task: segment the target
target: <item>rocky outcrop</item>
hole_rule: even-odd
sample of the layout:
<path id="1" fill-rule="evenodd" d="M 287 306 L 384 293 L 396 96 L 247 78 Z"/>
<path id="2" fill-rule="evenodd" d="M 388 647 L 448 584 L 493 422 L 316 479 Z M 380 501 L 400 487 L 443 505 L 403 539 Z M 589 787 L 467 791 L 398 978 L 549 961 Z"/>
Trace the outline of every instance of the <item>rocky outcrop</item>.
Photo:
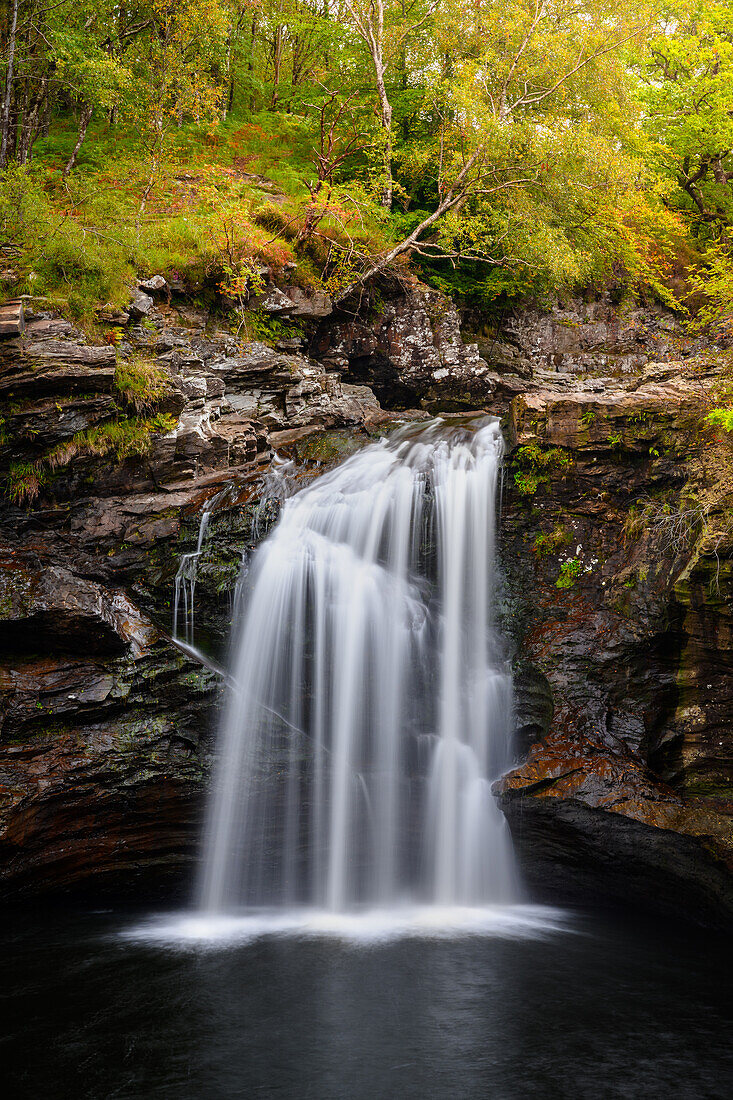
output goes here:
<path id="1" fill-rule="evenodd" d="M 328 365 L 342 372 L 346 380 L 369 385 L 384 407 L 393 409 L 421 407 L 429 410 L 454 411 L 490 407 L 499 379 L 480 356 L 477 345 L 464 343 L 461 335 L 459 315 L 454 305 L 440 293 L 419 285 L 410 291 L 377 303 L 367 320 L 346 319 L 319 328 L 311 343 L 311 352 Z M 511 387 L 512 380 L 503 379 L 502 385 Z"/>
<path id="2" fill-rule="evenodd" d="M 546 309 L 532 304 L 510 311 L 489 325 L 480 315 L 469 312 L 463 321 L 466 332 L 472 332 L 482 356 L 493 370 L 514 372 L 527 377 L 564 379 L 570 383 L 588 374 L 615 377 L 635 375 L 650 363 L 676 360 L 699 349 L 699 345 L 686 336 L 673 312 L 657 304 L 643 305 L 633 301 L 619 302 L 607 291 L 596 295 L 556 302 Z"/>
<path id="3" fill-rule="evenodd" d="M 522 395 L 513 402 L 507 431 L 514 447 L 511 503 L 505 522 L 505 554 L 508 583 L 507 621 L 521 654 L 518 693 L 539 681 L 548 685 L 553 706 L 526 724 L 534 742 L 525 761 L 502 782 L 501 795 L 531 882 L 557 897 L 602 895 L 723 925 L 733 915 L 733 687 L 730 642 L 731 509 L 729 471 L 733 470 L 733 448 L 701 419 L 718 367 L 699 362 L 694 372 L 678 364 L 652 367 L 628 382 L 605 383 L 600 391 L 545 389 Z"/>
<path id="4" fill-rule="evenodd" d="M 617 312 L 608 298 L 516 313 L 499 325 L 463 342 L 456 308 L 424 286 L 372 298 L 365 319 L 335 311 L 327 296 L 268 276 L 259 309 L 289 325 L 269 343 L 241 338 L 190 307 L 171 280 L 142 280 L 127 311 L 108 314 L 109 343 L 93 344 L 64 320 L 39 314 L 28 316 L 26 332 L 0 340 L 1 474 L 9 488 L 0 511 L 0 887 L 5 895 L 139 881 L 182 870 L 195 848 L 220 681 L 215 662 L 223 651 L 240 561 L 274 521 L 282 496 L 380 430 L 386 408 L 443 411 L 487 409 L 504 413 L 510 455 L 504 499 L 504 626 L 515 642 L 519 760 L 499 791 L 528 882 L 555 900 L 606 896 L 722 925 L 730 914 L 733 662 L 730 608 L 733 543 L 729 490 L 733 451 L 726 435 L 706 429 L 701 418 L 721 369 L 715 361 L 656 362 L 693 351 L 663 309 Z M 169 637 L 177 575 L 180 591 L 196 586 L 196 642 L 210 657 L 198 663 Z M 155 401 L 136 410 L 120 385 L 122 369 L 141 365 L 157 372 Z M 124 419 L 131 435 L 104 435 Z"/>
<path id="5" fill-rule="evenodd" d="M 210 515 L 210 540 L 201 569 L 196 641 L 215 656 L 225 648 L 232 597 L 243 555 L 276 517 L 278 494 L 270 485 L 274 444 L 349 425 L 355 431 L 382 413 L 371 390 L 342 382 L 339 373 L 294 349 L 279 350 L 261 342 L 238 339 L 177 301 L 166 279 L 143 280 L 125 312 L 108 314 L 109 342 L 96 345 L 66 321 L 42 314 L 29 315 L 24 335 L 13 331 L 0 344 L 0 393 L 4 404 L 0 438 L 0 475 L 5 493 L 0 512 L 0 894 L 75 888 L 88 882 L 122 882 L 180 870 L 195 849 L 220 675 L 170 640 L 177 572 L 196 548 L 204 514 Z M 328 303 L 290 287 L 290 314 L 321 318 Z"/>
<path id="6" fill-rule="evenodd" d="M 175 649 L 121 591 L 111 590 L 41 560 L 17 553 L 5 556 L 0 566 L 0 837 L 0 890 L 7 895 L 70 888 L 94 880 L 97 884 L 129 885 L 132 879 L 175 872 L 191 854 L 200 811 L 200 794 L 207 769 L 207 743 L 220 677 Z"/>
<path id="7" fill-rule="evenodd" d="M 423 407 L 432 411 L 459 411 L 487 407 L 505 413 L 514 396 L 545 385 L 574 388 L 581 380 L 600 389 L 604 380 L 636 375 L 649 364 L 678 359 L 699 347 L 684 335 L 674 314 L 660 306 L 618 306 L 607 292 L 587 300 L 575 299 L 543 310 L 527 305 L 489 323 L 468 309 L 462 321 L 457 307 L 440 293 L 420 285 L 371 302 L 371 314 L 365 318 L 335 318 L 317 329 L 310 344 L 313 355 L 343 372 L 346 380 L 369 384 L 385 408 Z"/>

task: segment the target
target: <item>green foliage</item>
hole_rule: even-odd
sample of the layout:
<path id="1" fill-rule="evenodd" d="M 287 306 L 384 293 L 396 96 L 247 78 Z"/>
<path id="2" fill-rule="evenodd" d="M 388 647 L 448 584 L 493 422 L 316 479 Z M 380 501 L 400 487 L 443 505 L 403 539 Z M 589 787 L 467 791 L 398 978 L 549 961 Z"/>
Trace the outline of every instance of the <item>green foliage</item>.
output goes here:
<path id="1" fill-rule="evenodd" d="M 556 587 L 562 589 L 573 587 L 576 581 L 584 572 L 584 568 L 581 561 L 576 558 L 569 558 L 562 562 L 560 566 L 560 572 L 556 582 Z"/>
<path id="2" fill-rule="evenodd" d="M 640 510 L 637 504 L 631 504 L 627 511 L 623 527 L 624 544 L 628 541 L 635 541 L 640 538 L 646 528 L 646 519 L 644 511 Z"/>
<path id="3" fill-rule="evenodd" d="M 534 541 L 533 550 L 539 557 L 545 557 L 555 553 L 572 542 L 573 536 L 572 532 L 565 528 L 560 524 L 556 524 L 551 532 L 543 533 L 539 534 Z"/>
<path id="4" fill-rule="evenodd" d="M 111 421 L 75 434 L 72 439 L 59 444 L 46 457 L 47 465 L 53 470 L 64 467 L 77 457 L 89 456 L 102 457 L 112 453 L 118 462 L 145 454 L 150 450 L 152 434 L 171 432 L 177 424 L 174 418 L 163 413 L 151 418 L 133 418 Z"/>
<path id="5" fill-rule="evenodd" d="M 48 454 L 34 462 L 21 462 L 11 465 L 7 481 L 6 495 L 15 505 L 32 504 L 48 481 L 53 472 L 65 467 L 76 458 L 87 456 L 103 457 L 111 454 L 118 463 L 129 458 L 144 455 L 151 447 L 152 435 L 172 431 L 176 425 L 175 418 L 162 414 L 153 417 L 121 419 L 109 422 L 75 434 L 73 438 L 57 445 Z"/>
<path id="6" fill-rule="evenodd" d="M 552 476 L 561 473 L 569 468 L 571 461 L 567 452 L 555 447 L 544 450 L 536 441 L 519 448 L 514 457 L 514 481 L 520 495 L 533 495 L 541 484 L 548 482 Z"/>
<path id="7" fill-rule="evenodd" d="M 733 431 L 733 408 L 714 408 L 705 418 L 705 422 L 711 426 L 723 428 L 727 432 Z"/>
<path id="8" fill-rule="evenodd" d="M 524 0 L 486 0 L 479 13 L 456 0 L 385 0 L 382 14 L 365 0 L 334 10 L 293 0 L 262 0 L 255 5 L 224 0 L 143 0 L 129 9 L 105 0 L 64 0 L 36 14 L 33 43 L 17 56 L 8 162 L 0 183 L 0 240 L 18 276 L 12 291 L 63 298 L 70 314 L 91 324 L 96 306 L 121 306 L 138 271 L 179 275 L 196 291 L 233 297 L 241 317 L 257 289 L 253 274 L 264 263 L 276 268 L 297 261 L 299 274 L 338 295 L 393 249 L 405 246 L 390 272 L 400 278 L 409 255 L 427 282 L 495 314 L 527 295 L 546 302 L 559 293 L 616 286 L 623 293 L 654 296 L 674 306 L 680 264 L 696 266 L 694 304 L 701 322 L 726 316 L 730 300 L 729 249 L 722 223 L 730 206 L 730 133 L 731 0 L 665 0 L 661 17 L 649 0 L 624 8 L 599 0 L 553 0 L 535 7 Z M 439 208 L 416 252 L 404 239 Z M 655 15 L 651 51 L 642 35 Z"/>
<path id="9" fill-rule="evenodd" d="M 245 329 L 249 338 L 273 345 L 279 339 L 290 339 L 302 336 L 303 332 L 302 324 L 296 320 L 290 320 L 279 318 L 261 311 L 251 311 L 245 314 Z"/>
<path id="10" fill-rule="evenodd" d="M 15 290 L 33 295 L 59 297 L 73 317 L 90 317 L 94 306 L 105 300 L 119 306 L 126 301 L 134 274 L 134 247 L 124 227 L 101 227 L 96 224 L 99 200 L 90 200 L 89 219 L 86 225 L 78 217 L 78 208 L 66 211 L 55 204 L 41 184 L 40 170 L 11 164 L 0 176 L 0 231 L 15 253 L 18 278 Z M 84 207 L 84 195 L 79 193 L 79 206 Z"/>
<path id="11" fill-rule="evenodd" d="M 650 138 L 646 157 L 657 178 L 657 188 L 667 206 L 688 225 L 697 254 L 688 259 L 689 288 L 688 303 L 692 311 L 691 329 L 698 332 L 711 327 L 730 332 L 733 313 L 733 274 L 730 230 L 733 220 L 733 0 L 664 0 L 658 11 L 655 30 L 645 49 L 638 50 L 636 65 L 639 72 L 646 133 Z"/>

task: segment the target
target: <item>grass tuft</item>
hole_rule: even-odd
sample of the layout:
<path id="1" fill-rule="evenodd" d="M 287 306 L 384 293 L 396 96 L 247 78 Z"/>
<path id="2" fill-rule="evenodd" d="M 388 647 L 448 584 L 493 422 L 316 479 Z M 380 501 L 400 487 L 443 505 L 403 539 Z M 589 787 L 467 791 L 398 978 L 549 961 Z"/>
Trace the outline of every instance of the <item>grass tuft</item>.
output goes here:
<path id="1" fill-rule="evenodd" d="M 170 381 L 165 371 L 151 361 L 143 359 L 119 361 L 115 373 L 115 387 L 122 397 L 124 404 L 131 407 L 139 414 L 153 411 L 170 389 Z"/>

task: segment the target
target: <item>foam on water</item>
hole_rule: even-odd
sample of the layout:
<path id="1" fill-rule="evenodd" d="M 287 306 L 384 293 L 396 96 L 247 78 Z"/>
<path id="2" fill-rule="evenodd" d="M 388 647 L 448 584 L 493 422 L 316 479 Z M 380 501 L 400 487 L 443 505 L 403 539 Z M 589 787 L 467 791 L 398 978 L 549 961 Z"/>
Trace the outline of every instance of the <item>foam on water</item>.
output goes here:
<path id="1" fill-rule="evenodd" d="M 269 938 L 324 939 L 365 946 L 405 939 L 454 939 L 470 937 L 494 937 L 518 939 L 537 939 L 547 935 L 573 931 L 567 914 L 559 909 L 535 905 L 504 905 L 475 907 L 430 905 L 420 906 L 405 905 L 344 913 L 309 908 L 256 910 L 239 914 L 212 915 L 192 912 L 155 916 L 120 934 L 128 941 L 156 944 L 176 949 L 225 949 Z"/>

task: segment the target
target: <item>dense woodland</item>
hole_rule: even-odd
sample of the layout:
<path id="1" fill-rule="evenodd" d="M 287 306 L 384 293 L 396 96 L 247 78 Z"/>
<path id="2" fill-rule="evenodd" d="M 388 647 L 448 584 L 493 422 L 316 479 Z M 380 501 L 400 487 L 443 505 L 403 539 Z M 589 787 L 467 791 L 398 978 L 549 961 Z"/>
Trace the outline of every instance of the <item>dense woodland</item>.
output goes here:
<path id="1" fill-rule="evenodd" d="M 300 278 L 343 298 L 380 269 L 407 280 L 415 275 L 491 313 L 514 300 L 610 286 L 618 295 L 649 295 L 674 306 L 692 327 L 726 327 L 733 293 L 733 2 L 729 0 L 643 0 L 631 6 L 594 0 L 135 0 L 3 0 L 0 21 L 3 63 L 0 84 L 0 241 L 4 296 L 34 295 L 92 323 L 99 306 L 123 304 L 135 272 L 163 271 L 203 295 L 216 292 L 241 305 L 257 289 L 261 268 L 297 262 Z"/>

